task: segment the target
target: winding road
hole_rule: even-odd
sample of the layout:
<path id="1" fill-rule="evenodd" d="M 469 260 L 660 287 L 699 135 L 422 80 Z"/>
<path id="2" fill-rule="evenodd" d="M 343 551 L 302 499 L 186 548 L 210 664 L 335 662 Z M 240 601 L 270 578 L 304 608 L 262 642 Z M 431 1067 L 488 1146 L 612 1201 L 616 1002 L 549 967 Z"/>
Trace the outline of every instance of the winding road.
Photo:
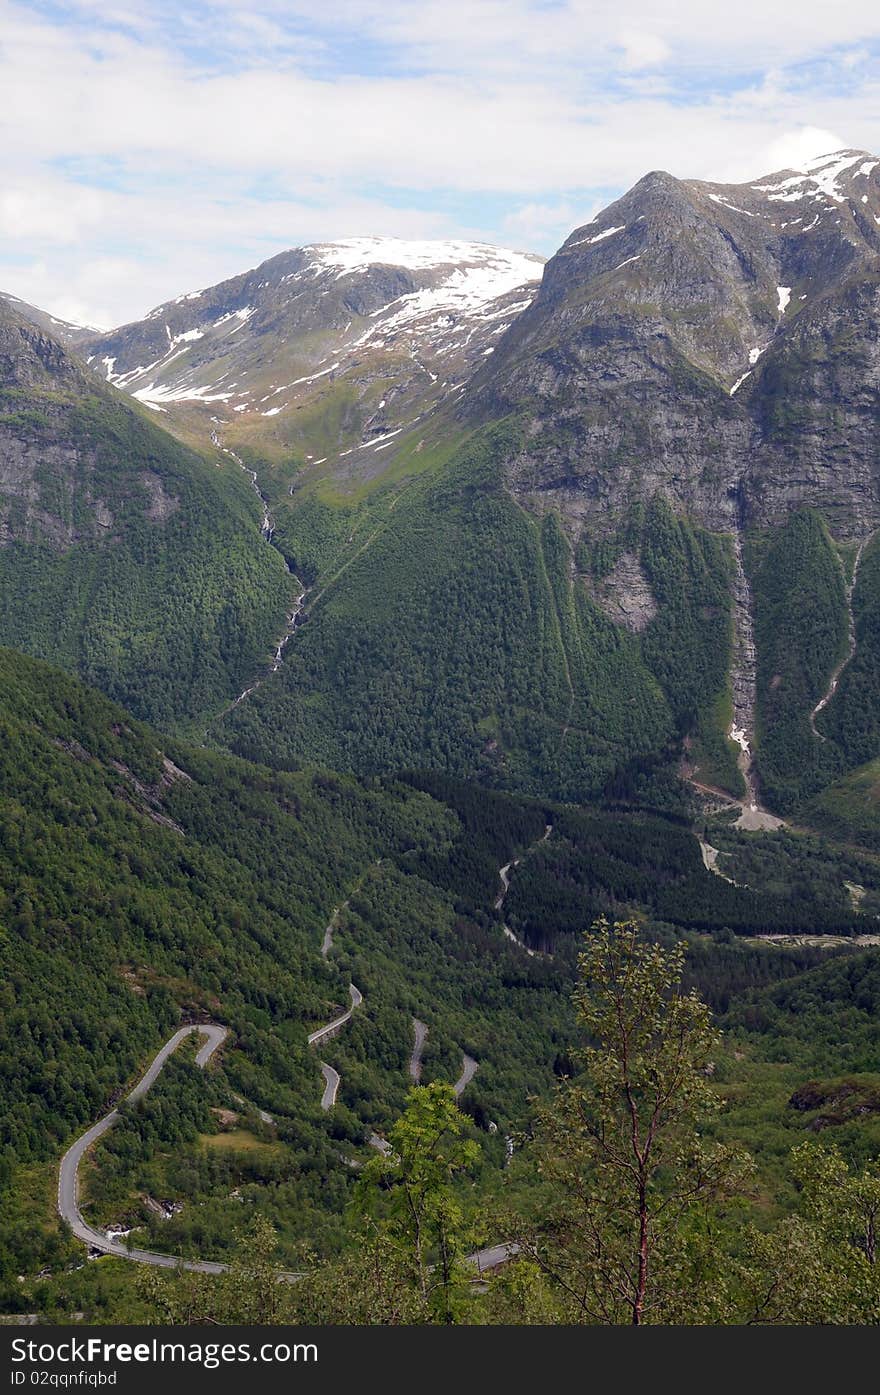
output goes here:
<path id="1" fill-rule="evenodd" d="M 553 823 L 548 823 L 545 827 L 545 831 L 541 838 L 529 847 L 522 858 L 517 858 L 499 868 L 499 876 L 503 888 L 493 904 L 493 909 L 497 911 L 501 910 L 508 893 L 510 885 L 510 877 L 513 869 L 521 864 L 522 860 L 530 854 L 536 848 L 549 839 L 553 830 Z M 541 955 L 520 939 L 506 923 L 502 923 L 502 930 L 506 938 L 515 944 L 531 958 L 537 957 L 552 958 L 550 954 Z"/>
<path id="2" fill-rule="evenodd" d="M 409 1063 L 409 1075 L 414 1082 L 419 1083 L 422 1072 L 422 1057 L 425 1043 L 429 1030 L 426 1024 L 413 1017 L 412 1022 L 414 1033 L 414 1044 Z"/>
<path id="3" fill-rule="evenodd" d="M 127 1247 L 122 1240 L 110 1237 L 87 1222 L 79 1208 L 79 1166 L 85 1154 L 120 1118 L 119 1108 L 114 1108 L 78 1138 L 62 1157 L 59 1169 L 57 1200 L 58 1213 L 69 1225 L 75 1236 L 96 1250 L 156 1266 L 213 1274 L 225 1273 L 230 1266 L 219 1262 L 204 1260 L 186 1260 L 156 1252 Z M 143 1075 L 125 1099 L 131 1104 L 144 1096 L 156 1081 L 168 1059 L 187 1038 L 196 1033 L 205 1038 L 196 1055 L 196 1064 L 203 1069 L 228 1036 L 228 1029 L 214 1022 L 179 1028 L 160 1049 Z M 310 1046 L 331 1038 L 349 1021 L 353 1013 L 363 1002 L 363 996 L 354 984 L 349 984 L 351 1007 L 332 1021 L 309 1035 L 308 1042 Z M 334 1106 L 340 1081 L 339 1074 L 328 1064 L 320 1063 L 325 1085 L 321 1106 L 326 1112 Z M 275 1123 L 271 1115 L 259 1108 L 258 1115 L 267 1123 Z M 297 1274 L 282 1274 L 288 1280 L 302 1277 Z"/>
<path id="4" fill-rule="evenodd" d="M 338 1072 L 327 1063 L 321 1062 L 321 1072 L 324 1079 L 325 1085 L 321 1101 L 321 1107 L 323 1111 L 327 1112 L 334 1107 L 341 1078 Z"/>
<path id="5" fill-rule="evenodd" d="M 354 984 L 350 982 L 349 987 L 351 1002 L 349 1009 L 324 1026 L 309 1035 L 308 1040 L 309 1046 L 313 1046 L 336 1035 L 351 1018 L 354 1012 L 363 1002 L 363 995 Z M 326 1062 L 321 1062 L 320 1065 L 325 1084 L 320 1107 L 327 1113 L 335 1104 L 340 1081 L 340 1074 Z"/>
<path id="6" fill-rule="evenodd" d="M 467 1053 L 463 1053 L 462 1058 L 462 1070 L 459 1077 L 453 1086 L 453 1090 L 456 1098 L 460 1098 L 467 1086 L 473 1078 L 478 1069 L 478 1062 L 472 1058 Z"/>
<path id="7" fill-rule="evenodd" d="M 63 1156 L 59 1170 L 57 1201 L 59 1214 L 69 1225 L 74 1235 L 96 1250 L 160 1267 L 214 1274 L 225 1273 L 229 1266 L 218 1262 L 202 1260 L 186 1260 L 150 1251 L 127 1247 L 121 1240 L 112 1238 L 87 1223 L 79 1208 L 79 1166 L 85 1153 L 120 1119 L 119 1109 L 114 1108 L 76 1140 Z M 208 1023 L 184 1027 L 175 1032 L 158 1052 L 144 1074 L 126 1098 L 126 1102 L 132 1103 L 143 1097 L 155 1082 L 168 1059 L 181 1044 L 195 1032 L 207 1038 L 196 1054 L 196 1064 L 202 1069 L 227 1037 L 228 1029 L 217 1024 Z"/>
<path id="8" fill-rule="evenodd" d="M 308 1035 L 308 1045 L 313 1046 L 324 1040 L 332 1038 L 352 1017 L 354 1010 L 361 1006 L 363 1002 L 363 995 L 353 983 L 349 983 L 349 991 L 352 1005 L 344 1012 L 324 1026 Z"/>
<path id="9" fill-rule="evenodd" d="M 77 1138 L 60 1160 L 56 1208 L 75 1236 L 95 1251 L 154 1266 L 216 1275 L 228 1272 L 230 1265 L 218 1261 L 185 1259 L 126 1245 L 121 1238 L 112 1237 L 86 1222 L 79 1205 L 79 1166 L 86 1153 L 120 1118 L 119 1108 L 114 1108 Z M 124 1101 L 132 1104 L 145 1095 L 158 1078 L 168 1058 L 194 1033 L 204 1038 L 194 1060 L 201 1069 L 205 1067 L 228 1036 L 228 1028 L 215 1022 L 182 1026 L 165 1042 Z M 333 1038 L 351 1019 L 364 1000 L 361 990 L 349 983 L 350 1007 L 307 1036 L 310 1048 Z M 468 1255 L 468 1262 L 480 1272 L 512 1256 L 516 1248 L 497 1244 Z M 429 1028 L 426 1024 L 413 1017 L 414 1043 L 409 1062 L 409 1074 L 416 1083 L 421 1079 L 422 1055 Z M 326 1112 L 335 1106 L 341 1075 L 326 1062 L 320 1062 L 324 1085 L 320 1107 Z M 478 1070 L 480 1063 L 463 1051 L 461 1072 L 452 1089 L 459 1099 Z M 332 936 L 342 906 L 335 911 L 325 931 L 320 953 L 326 961 L 333 942 Z M 509 874 L 521 859 L 516 859 L 499 870 L 503 889 L 494 906 L 500 911 L 509 887 Z M 373 1133 L 369 1143 L 385 1153 L 390 1149 L 386 1141 Z M 280 1271 L 279 1279 L 293 1282 L 305 1274 Z M 259 1118 L 274 1125 L 273 1116 L 258 1108 Z M 540 843 L 549 838 L 553 826 L 548 824 Z M 242 1104 L 247 1103 L 239 1096 L 233 1097 Z"/>
<path id="10" fill-rule="evenodd" d="M 215 1275 L 227 1273 L 231 1266 L 219 1261 L 191 1260 L 133 1247 L 88 1224 L 79 1209 L 79 1166 L 84 1155 L 120 1118 L 119 1110 L 114 1108 L 78 1138 L 64 1154 L 59 1167 L 57 1206 L 60 1215 L 69 1225 L 73 1234 L 93 1250 L 156 1267 Z M 179 1028 L 159 1050 L 143 1075 L 125 1099 L 130 1104 L 143 1097 L 155 1082 L 169 1058 L 185 1040 L 195 1033 L 205 1038 L 195 1057 L 196 1064 L 203 1069 L 228 1036 L 228 1028 L 216 1023 L 204 1023 Z M 512 1245 L 493 1245 L 469 1254 L 466 1261 L 480 1274 L 514 1255 L 517 1247 Z M 312 1035 L 311 1041 L 343 1025 L 364 999 L 354 985 L 350 985 L 352 1009 Z M 465 1054 L 462 1076 L 455 1086 L 456 1094 L 460 1094 L 477 1069 L 477 1063 Z M 308 1276 L 303 1272 L 278 1271 L 279 1281 L 295 1282 Z M 374 1134 L 370 1144 L 387 1153 L 390 1145 Z"/>
<path id="11" fill-rule="evenodd" d="M 219 1275 L 228 1271 L 229 1265 L 217 1261 L 185 1259 L 137 1248 L 129 1248 L 121 1239 L 113 1238 L 89 1224 L 82 1215 L 79 1205 L 79 1166 L 85 1154 L 120 1118 L 119 1108 L 114 1108 L 78 1138 L 62 1157 L 58 1176 L 57 1208 L 60 1215 L 69 1225 L 74 1235 L 95 1250 L 159 1267 Z M 156 1081 L 168 1059 L 187 1038 L 196 1033 L 205 1038 L 195 1057 L 196 1064 L 203 1069 L 228 1036 L 228 1029 L 213 1022 L 179 1028 L 160 1049 L 143 1075 L 125 1099 L 131 1104 L 144 1096 Z M 351 1007 L 325 1026 L 309 1035 L 309 1046 L 334 1036 L 350 1019 L 354 1010 L 362 1004 L 363 996 L 354 984 L 349 984 Z M 321 1063 L 326 1087 L 321 1101 L 323 1110 L 329 1110 L 335 1102 L 340 1079 L 338 1073 L 326 1063 Z M 279 1277 L 290 1282 L 300 1278 L 303 1274 L 283 1272 Z M 271 1115 L 258 1109 L 259 1116 L 267 1122 L 274 1123 Z"/>

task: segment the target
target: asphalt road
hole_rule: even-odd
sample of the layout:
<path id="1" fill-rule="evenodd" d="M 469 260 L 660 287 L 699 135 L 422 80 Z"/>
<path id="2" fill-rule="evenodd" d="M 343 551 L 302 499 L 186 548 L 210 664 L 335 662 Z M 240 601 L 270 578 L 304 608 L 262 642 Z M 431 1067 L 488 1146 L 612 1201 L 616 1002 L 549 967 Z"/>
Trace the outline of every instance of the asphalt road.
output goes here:
<path id="1" fill-rule="evenodd" d="M 453 1088 L 456 1099 L 460 1097 L 478 1069 L 478 1062 L 465 1053 L 463 1053 L 462 1060 L 462 1071 Z"/>
<path id="2" fill-rule="evenodd" d="M 211 1274 L 226 1273 L 230 1266 L 221 1262 L 206 1260 L 189 1260 L 128 1246 L 120 1239 L 111 1238 L 86 1222 L 79 1209 L 78 1188 L 78 1169 L 84 1154 L 120 1119 L 119 1109 L 113 1109 L 78 1138 L 62 1157 L 59 1169 L 57 1204 L 59 1213 L 70 1226 L 74 1235 L 95 1250 L 152 1266 Z M 168 1059 L 184 1040 L 195 1033 L 205 1038 L 195 1057 L 196 1064 L 203 1068 L 228 1036 L 228 1029 L 219 1024 L 207 1023 L 181 1028 L 161 1047 L 145 1072 L 126 1098 L 131 1103 L 144 1096 L 155 1082 Z M 481 1273 L 513 1256 L 518 1248 L 513 1244 L 502 1244 L 484 1248 L 467 1256 L 467 1262 Z M 351 1008 L 309 1036 L 309 1044 L 313 1045 L 338 1031 L 363 1002 L 363 996 L 353 983 L 349 985 Z M 335 1103 L 340 1077 L 331 1066 L 321 1063 L 325 1083 L 322 1108 L 328 1111 Z M 454 1087 L 456 1096 L 460 1096 L 478 1069 L 478 1063 L 464 1053 L 462 1072 Z M 418 1047 L 422 1045 L 428 1029 L 414 1019 Z M 305 1277 L 303 1273 L 279 1272 L 279 1279 L 291 1282 Z M 374 1135 L 370 1143 L 387 1151 L 388 1144 Z M 425 1028 L 419 1043 L 419 1028 Z"/>
<path id="3" fill-rule="evenodd" d="M 349 989 L 351 1004 L 349 1009 L 326 1025 L 316 1030 L 308 1036 L 308 1044 L 312 1046 L 335 1035 L 350 1019 L 355 1009 L 363 1003 L 363 996 L 354 984 L 350 984 Z"/>
<path id="4" fill-rule="evenodd" d="M 325 1085 L 321 1101 L 321 1107 L 326 1113 L 335 1105 L 337 1093 L 341 1078 L 338 1072 L 327 1063 L 321 1062 L 321 1070 L 325 1083 Z"/>
<path id="5" fill-rule="evenodd" d="M 412 1021 L 414 1032 L 414 1044 L 409 1063 L 409 1074 L 413 1081 L 417 1083 L 421 1080 L 422 1066 L 422 1057 L 425 1043 L 429 1030 L 426 1024 L 413 1017 Z"/>
<path id="6" fill-rule="evenodd" d="M 88 1245 L 103 1252 L 166 1268 L 178 1268 L 207 1273 L 224 1273 L 228 1265 L 210 1261 L 190 1261 L 134 1248 L 129 1249 L 123 1241 L 111 1238 L 87 1223 L 79 1210 L 78 1193 L 78 1169 L 83 1156 L 94 1143 L 116 1123 L 120 1116 L 115 1108 L 79 1137 L 63 1156 L 59 1170 L 57 1205 L 59 1213 L 69 1224 L 73 1233 Z M 128 1102 L 133 1102 L 144 1096 L 154 1083 L 168 1059 L 183 1041 L 195 1032 L 206 1038 L 196 1056 L 196 1064 L 203 1068 L 228 1034 L 226 1027 L 215 1024 L 200 1024 L 179 1029 L 163 1046 L 127 1097 Z"/>
<path id="7" fill-rule="evenodd" d="M 331 1038 L 350 1020 L 354 1011 L 363 1003 L 363 995 L 352 982 L 349 986 L 351 1005 L 348 1010 L 323 1027 L 310 1034 L 307 1043 L 312 1046 Z M 320 1069 L 325 1082 L 321 1102 L 321 1109 L 326 1112 L 334 1107 L 341 1078 L 338 1072 L 326 1062 L 320 1062 Z"/>
<path id="8" fill-rule="evenodd" d="M 477 1268 L 480 1274 L 494 1268 L 512 1258 L 519 1252 L 520 1246 L 514 1242 L 506 1242 L 484 1248 L 467 1256 L 467 1262 Z"/>

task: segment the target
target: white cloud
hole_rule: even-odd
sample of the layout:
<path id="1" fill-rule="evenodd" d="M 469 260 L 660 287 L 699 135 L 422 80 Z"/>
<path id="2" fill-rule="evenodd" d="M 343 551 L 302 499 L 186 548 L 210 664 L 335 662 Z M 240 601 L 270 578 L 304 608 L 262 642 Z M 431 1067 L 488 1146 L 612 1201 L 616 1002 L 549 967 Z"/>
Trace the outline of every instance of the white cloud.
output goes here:
<path id="1" fill-rule="evenodd" d="M 53 258 L 51 264 L 41 259 L 13 268 L 5 268 L 0 259 L 0 288 L 11 290 L 22 299 L 47 310 L 62 319 L 99 328 L 108 328 L 118 321 L 114 311 L 120 295 L 126 295 L 133 284 L 143 283 L 143 266 L 138 260 L 121 258 L 75 259 L 59 284 L 59 272 L 67 261 Z"/>
<path id="2" fill-rule="evenodd" d="M 787 0 L 742 0 L 737 7 L 706 5 L 704 0 L 575 0 L 549 5 L 536 0 L 327 0 L 217 0 L 172 7 L 169 0 L 111 12 L 98 0 L 73 0 L 63 22 L 38 17 L 20 0 L 0 0 L 0 284 L 55 311 L 75 301 L 89 318 L 125 319 L 141 314 L 153 303 L 235 272 L 295 243 L 367 232 L 412 236 L 483 236 L 550 253 L 574 226 L 592 216 L 600 191 L 621 192 L 652 167 L 704 179 L 745 180 L 806 157 L 815 145 L 880 147 L 880 79 L 866 56 L 880 29 L 877 4 L 839 0 L 833 9 Z M 821 75 L 812 81 L 801 65 L 821 58 Z"/>
<path id="3" fill-rule="evenodd" d="M 133 246 L 130 255 L 96 254 L 92 239 L 54 236 L 40 241 L 40 255 L 24 256 L 8 252 L 11 240 L 0 235 L 0 287 L 65 319 L 110 327 L 141 316 L 152 307 L 187 291 L 215 284 L 294 245 L 329 240 L 357 232 L 414 239 L 456 236 L 458 227 L 432 211 L 390 208 L 380 202 L 350 198 L 341 192 L 324 207 L 281 199 L 268 204 L 254 200 L 236 184 L 223 190 L 227 203 L 209 192 L 174 198 L 157 198 L 147 190 L 138 195 L 103 194 L 101 225 L 105 242 Z M 41 196 L 58 223 L 65 219 L 64 187 L 54 185 Z M 22 251 L 34 247 L 33 236 L 21 241 Z"/>
<path id="4" fill-rule="evenodd" d="M 23 175 L 0 191 L 0 237 L 9 239 L 36 240 L 48 243 L 69 243 L 79 241 L 103 222 L 105 199 L 99 190 L 73 187 L 63 179 L 49 179 Z"/>
<path id="5" fill-rule="evenodd" d="M 502 225 L 505 239 L 523 247 L 529 248 L 550 243 L 556 245 L 562 242 L 572 228 L 589 221 L 601 208 L 601 201 L 585 207 L 566 200 L 554 203 L 529 202 L 516 207 L 504 217 Z"/>
<path id="6" fill-rule="evenodd" d="M 626 30 L 621 33 L 618 40 L 619 46 L 622 51 L 622 66 L 627 70 L 634 71 L 646 68 L 656 67 L 664 63 L 671 56 L 671 49 L 665 41 L 654 34 L 636 30 Z"/>
<path id="7" fill-rule="evenodd" d="M 847 141 L 830 131 L 811 126 L 806 126 L 797 130 L 784 133 L 767 147 L 762 166 L 769 172 L 790 168 L 797 169 L 807 162 L 824 154 L 846 147 Z"/>

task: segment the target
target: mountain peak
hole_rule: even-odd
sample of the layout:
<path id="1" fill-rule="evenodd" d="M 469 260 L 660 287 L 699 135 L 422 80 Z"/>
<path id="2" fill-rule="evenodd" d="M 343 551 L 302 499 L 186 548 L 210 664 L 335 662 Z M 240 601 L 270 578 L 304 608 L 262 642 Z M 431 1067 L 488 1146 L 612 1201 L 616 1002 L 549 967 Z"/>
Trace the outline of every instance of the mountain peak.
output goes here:
<path id="1" fill-rule="evenodd" d="M 878 518 L 874 410 L 877 322 L 876 293 L 880 248 L 880 158 L 859 149 L 838 149 L 741 185 L 677 179 L 654 171 L 571 236 L 547 266 L 539 293 L 470 384 L 458 410 L 465 421 L 529 412 L 530 444 L 509 467 L 520 496 L 533 498 L 540 513 L 553 501 L 569 514 L 574 534 L 588 512 L 604 520 L 611 498 L 631 499 L 661 487 L 677 508 L 699 514 L 708 527 L 726 530 L 744 510 L 763 522 L 780 520 L 793 496 L 825 511 L 844 534 L 866 533 Z M 711 470 L 692 433 L 696 420 L 712 442 Z M 799 451 L 801 475 L 793 482 L 790 460 Z M 759 483 L 747 490 L 743 461 Z M 722 489 L 704 487 L 708 479 L 726 481 Z"/>
<path id="2" fill-rule="evenodd" d="M 157 411 L 170 414 L 188 440 L 208 439 L 216 426 L 234 427 L 270 448 L 319 462 L 364 447 L 377 449 L 458 389 L 536 292 L 543 270 L 542 257 L 472 240 L 411 240 L 389 237 L 357 236 L 290 249 L 235 278 L 160 305 L 141 321 L 92 340 L 89 359 L 102 376 Z"/>
<path id="3" fill-rule="evenodd" d="M 834 151 L 773 173 L 747 186 L 756 192 L 765 193 L 770 201 L 793 202 L 806 196 L 827 198 L 842 204 L 851 196 L 851 187 L 857 179 L 867 181 L 874 170 L 880 163 L 880 159 L 865 150 L 843 149 Z"/>

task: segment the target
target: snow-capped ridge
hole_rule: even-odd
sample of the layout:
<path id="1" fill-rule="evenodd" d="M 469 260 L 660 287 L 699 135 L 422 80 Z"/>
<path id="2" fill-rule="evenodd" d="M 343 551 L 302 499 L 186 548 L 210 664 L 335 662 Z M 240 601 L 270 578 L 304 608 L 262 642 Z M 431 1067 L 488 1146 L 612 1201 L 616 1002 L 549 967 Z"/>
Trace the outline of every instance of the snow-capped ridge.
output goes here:
<path id="1" fill-rule="evenodd" d="M 494 269 L 500 279 L 510 280 L 511 288 L 529 281 L 539 280 L 544 260 L 535 254 L 520 252 L 490 244 L 463 240 L 409 240 L 391 237 L 353 237 L 328 243 L 310 244 L 300 249 L 324 268 L 336 267 L 343 274 L 367 271 L 371 266 L 384 265 L 414 271 L 466 265 L 481 266 Z"/>
<path id="2" fill-rule="evenodd" d="M 772 175 L 767 182 L 752 184 L 751 188 L 756 192 L 765 193 L 771 201 L 792 202 L 811 195 L 815 197 L 823 196 L 837 203 L 845 202 L 848 196 L 846 187 L 842 187 L 845 175 L 847 183 L 857 178 L 868 178 L 880 161 L 863 150 L 846 149 L 830 152 Z"/>
<path id="3" fill-rule="evenodd" d="M 353 237 L 292 248 L 216 287 L 180 295 L 149 312 L 144 321 L 114 331 L 99 345 L 95 360 L 108 380 L 148 405 L 224 402 L 233 413 L 253 412 L 270 419 L 331 386 L 338 374 L 353 374 L 364 396 L 385 362 L 394 377 L 406 382 L 414 399 L 436 398 L 473 366 L 475 356 L 490 347 L 531 300 L 543 273 L 543 257 L 466 239 L 414 240 L 386 237 Z M 277 357 L 277 374 L 266 349 Z M 442 360 L 442 373 L 429 366 Z"/>
<path id="4" fill-rule="evenodd" d="M 4 301 L 13 307 L 18 307 L 18 312 L 33 323 L 42 322 L 60 331 L 81 331 L 85 334 L 101 334 L 106 332 L 106 326 L 99 326 L 72 318 L 62 318 L 38 307 L 11 293 L 0 290 L 0 301 Z"/>

